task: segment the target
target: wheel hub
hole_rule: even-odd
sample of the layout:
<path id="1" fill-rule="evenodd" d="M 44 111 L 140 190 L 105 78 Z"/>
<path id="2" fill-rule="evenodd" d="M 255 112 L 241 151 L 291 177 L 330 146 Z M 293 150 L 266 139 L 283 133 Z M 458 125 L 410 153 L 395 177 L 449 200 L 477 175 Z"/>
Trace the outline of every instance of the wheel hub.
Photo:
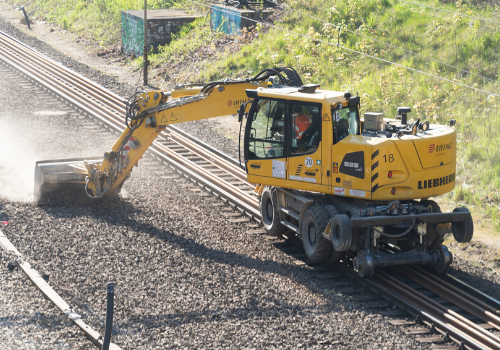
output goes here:
<path id="1" fill-rule="evenodd" d="M 268 218 L 271 222 L 273 218 L 273 206 L 271 201 L 268 201 L 267 206 L 267 212 Z"/>
<path id="2" fill-rule="evenodd" d="M 358 251 L 357 256 L 353 260 L 353 266 L 360 276 L 368 278 L 371 277 L 374 271 L 374 260 L 372 254 L 368 249 Z"/>
<path id="3" fill-rule="evenodd" d="M 309 241 L 312 246 L 314 246 L 316 242 L 316 230 L 314 226 L 315 225 L 310 225 L 310 226 L 308 231 Z"/>

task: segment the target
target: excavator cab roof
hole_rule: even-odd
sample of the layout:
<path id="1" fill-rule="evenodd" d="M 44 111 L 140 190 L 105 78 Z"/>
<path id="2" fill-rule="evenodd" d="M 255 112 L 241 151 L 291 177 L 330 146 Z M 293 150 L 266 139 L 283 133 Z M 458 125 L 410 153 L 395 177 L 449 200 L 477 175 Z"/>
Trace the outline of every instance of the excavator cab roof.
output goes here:
<path id="1" fill-rule="evenodd" d="M 345 101 L 345 93 L 343 92 L 323 90 L 316 90 L 313 92 L 300 92 L 301 87 L 290 87 L 266 88 L 260 87 L 254 90 L 246 90 L 248 98 L 263 97 L 285 99 L 303 101 L 321 103 L 335 104 L 341 102 L 341 103 Z"/>

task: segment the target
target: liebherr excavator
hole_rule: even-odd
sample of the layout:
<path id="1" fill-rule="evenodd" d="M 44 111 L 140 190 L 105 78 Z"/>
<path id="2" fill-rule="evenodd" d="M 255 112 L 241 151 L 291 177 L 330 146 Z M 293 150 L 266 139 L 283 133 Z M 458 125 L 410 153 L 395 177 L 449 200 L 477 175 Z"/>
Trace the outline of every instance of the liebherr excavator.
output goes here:
<path id="1" fill-rule="evenodd" d="M 250 79 L 217 81 L 203 85 L 180 85 L 169 91 L 153 91 L 137 94 L 127 106 L 125 131 L 102 159 L 75 160 L 68 162 L 47 161 L 37 162 L 35 173 L 36 196 L 59 184 L 80 184 L 88 196 L 96 198 L 118 193 L 133 167 L 161 131 L 172 124 L 238 113 L 240 123 L 246 122 L 244 137 L 244 165 L 249 183 L 258 184 L 255 191 L 260 198 L 260 213 L 265 230 L 272 235 L 281 235 L 288 229 L 301 238 L 308 258 L 315 263 L 338 260 L 343 254 L 353 257 L 353 266 L 361 276 L 370 277 L 376 267 L 401 264 L 419 264 L 432 266 L 437 273 L 443 273 L 452 263 L 452 255 L 443 244 L 445 233 L 452 233 L 458 242 L 470 242 L 473 234 L 473 223 L 469 211 L 461 206 L 450 213 L 442 213 L 437 203 L 428 199 L 451 191 L 455 185 L 456 157 L 456 134 L 453 120 L 447 125 L 431 125 L 427 122 L 408 122 L 409 107 L 398 107 L 399 118 L 385 119 L 381 113 L 366 113 L 362 121 L 359 114 L 360 98 L 349 93 L 321 90 L 318 85 L 304 83 L 293 68 L 269 68 Z"/>

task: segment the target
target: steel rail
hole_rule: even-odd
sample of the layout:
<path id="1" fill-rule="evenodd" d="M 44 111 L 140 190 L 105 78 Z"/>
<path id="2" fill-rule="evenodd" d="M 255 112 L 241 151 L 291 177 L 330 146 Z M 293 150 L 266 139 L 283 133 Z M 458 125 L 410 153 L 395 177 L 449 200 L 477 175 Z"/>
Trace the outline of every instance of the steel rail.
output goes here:
<path id="1" fill-rule="evenodd" d="M 38 70 L 42 70 L 61 80 L 61 83 L 68 86 L 70 84 L 79 89 L 85 94 L 87 94 L 112 109 L 119 109 L 125 106 L 125 99 L 110 91 L 106 91 L 107 98 L 102 100 L 102 88 L 94 82 L 72 71 L 60 63 L 55 61 L 25 45 L 19 45 L 19 41 L 7 35 L 0 35 L 0 44 L 13 55 L 25 60 Z"/>
<path id="2" fill-rule="evenodd" d="M 247 182 L 246 174 L 241 168 L 237 168 L 226 160 L 216 154 L 212 154 L 208 155 L 200 155 L 200 156 L 208 159 L 221 168 L 225 170 L 239 179 L 244 182 Z M 184 146 L 193 152 L 199 151 L 199 146 L 195 143 L 181 135 L 177 133 L 171 133 L 171 139 Z M 255 186 L 252 187 L 255 188 Z"/>
<path id="3" fill-rule="evenodd" d="M 439 319 L 440 319 L 451 328 L 464 335 L 474 339 L 484 347 L 489 349 L 500 350 L 500 340 L 492 333 L 487 331 L 480 326 L 474 323 L 458 313 L 445 307 L 423 294 L 403 283 L 392 276 L 384 272 L 378 271 L 377 275 L 374 279 L 380 281 L 385 286 L 389 286 L 421 309 Z"/>
<path id="4" fill-rule="evenodd" d="M 6 48 L 0 51 L 0 59 L 10 66 L 24 75 L 29 79 L 35 81 L 49 91 L 114 132 L 121 134 L 124 128 L 123 122 L 125 105 L 125 99 L 94 83 L 82 78 L 72 79 L 72 71 L 52 60 L 40 58 L 41 54 L 28 48 L 21 44 L 21 53 L 17 52 L 16 45 L 17 41 L 4 38 L 0 35 L 0 44 Z M 258 200 L 251 191 L 252 185 L 247 182 L 240 169 L 219 156 L 193 146 L 189 150 L 208 163 L 203 167 L 194 163 L 165 146 L 169 139 L 182 139 L 183 137 L 171 129 L 168 133 L 161 133 L 149 149 L 157 149 L 156 155 L 159 159 L 183 171 L 196 182 L 203 183 L 205 187 L 217 193 L 227 194 L 227 199 L 258 221 L 259 219 Z M 246 191 L 235 184 L 206 170 L 212 166 L 221 169 L 225 174 L 229 171 L 246 187 Z M 104 103 L 108 99 L 114 99 L 112 104 Z M 184 146 L 193 142 L 184 140 Z M 75 85 L 68 83 L 73 81 Z M 165 153 L 165 157 L 159 155 Z M 11 58 L 15 57 L 15 61 Z"/>
<path id="5" fill-rule="evenodd" d="M 176 133 L 177 133 L 205 149 L 207 149 L 211 152 L 219 156 L 224 159 L 228 162 L 232 164 L 241 168 L 243 166 L 242 165 L 239 160 L 235 160 L 237 159 L 231 157 L 223 152 L 213 147 L 194 137 L 176 126 L 171 125 L 167 127 L 169 128 L 168 129 L 172 130 Z"/>
<path id="6" fill-rule="evenodd" d="M 445 281 L 417 266 L 412 267 L 407 267 L 403 269 L 396 267 L 395 269 L 403 270 L 406 275 L 423 286 L 465 310 L 478 318 L 483 320 L 490 325 L 500 331 L 500 318 L 498 315 L 498 310 L 490 306 L 485 303 L 453 286 Z M 500 339 L 495 339 L 500 343 Z"/>
<path id="7" fill-rule="evenodd" d="M 23 256 L 0 230 L 0 247 L 8 254 L 12 254 L 16 259 L 18 265 L 37 288 L 55 305 L 83 331 L 91 342 L 98 347 L 102 349 L 103 342 L 102 337 L 99 332 L 98 332 L 88 325 L 82 320 L 80 315 L 73 311 L 69 305 L 65 302 L 43 278 L 37 271 L 32 268 L 30 263 L 23 259 Z M 111 343 L 109 348 L 112 350 L 120 350 L 121 348 L 115 344 Z"/>
<path id="8" fill-rule="evenodd" d="M 446 310 L 441 310 L 432 305 L 432 300 L 389 275 L 380 271 L 378 268 L 371 279 L 365 279 L 359 276 L 351 267 L 344 263 L 335 263 L 335 267 L 356 279 L 360 284 L 394 302 L 394 304 L 407 311 L 414 316 L 431 326 L 437 331 L 456 343 L 465 345 L 470 348 L 480 350 L 499 350 L 500 346 L 492 339 L 482 331 L 477 331 L 477 324 L 474 329 L 470 330 L 466 319 L 465 323 L 458 320 Z M 460 314 L 459 318 L 465 319 Z"/>
<path id="9" fill-rule="evenodd" d="M 449 274 L 447 274 L 446 277 L 447 278 L 454 283 L 460 286 L 460 291 L 470 296 L 475 295 L 478 300 L 480 299 L 488 305 L 496 307 L 497 309 L 496 313 L 500 316 L 500 301 L 499 301 L 484 293 L 464 282 Z M 463 292 L 467 289 L 467 293 Z"/>

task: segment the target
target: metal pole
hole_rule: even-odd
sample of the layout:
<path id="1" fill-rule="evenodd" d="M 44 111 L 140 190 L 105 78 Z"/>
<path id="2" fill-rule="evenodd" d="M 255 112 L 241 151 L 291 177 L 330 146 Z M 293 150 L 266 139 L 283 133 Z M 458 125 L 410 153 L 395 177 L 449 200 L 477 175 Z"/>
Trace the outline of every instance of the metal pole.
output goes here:
<path id="1" fill-rule="evenodd" d="M 28 29 L 31 30 L 30 25 L 29 17 L 28 16 L 24 7 L 25 6 L 21 6 L 19 9 L 20 11 L 21 9 L 23 13 L 26 21 L 27 23 Z"/>
<path id="2" fill-rule="evenodd" d="M 144 39 L 143 60 L 143 75 L 144 79 L 143 83 L 145 86 L 148 85 L 148 67 L 149 63 L 148 59 L 148 55 L 147 50 L 148 52 L 147 37 L 147 0 L 144 0 Z"/>
<path id="3" fill-rule="evenodd" d="M 114 282 L 107 282 L 107 308 L 105 328 L 105 333 L 103 341 L 102 350 L 109 350 L 109 348 L 111 337 L 112 328 L 113 320 L 114 296 Z"/>

